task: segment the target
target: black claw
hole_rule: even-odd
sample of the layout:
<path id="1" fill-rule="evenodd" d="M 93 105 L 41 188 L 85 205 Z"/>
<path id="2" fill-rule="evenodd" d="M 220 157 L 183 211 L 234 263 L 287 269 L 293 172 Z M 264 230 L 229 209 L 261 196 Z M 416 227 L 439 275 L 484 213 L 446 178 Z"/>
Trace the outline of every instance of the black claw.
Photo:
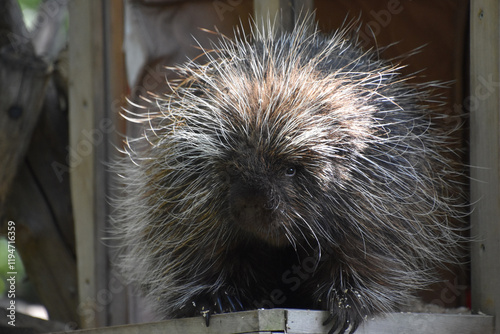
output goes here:
<path id="1" fill-rule="evenodd" d="M 324 326 L 331 324 L 332 326 L 328 332 L 328 334 L 340 333 L 345 334 L 351 334 L 355 332 L 358 328 L 361 322 L 361 320 L 349 314 L 344 314 L 329 314 L 327 320 L 323 322 Z"/>
<path id="2" fill-rule="evenodd" d="M 348 331 L 349 327 L 350 327 L 350 323 L 347 321 L 345 321 L 340 333 L 348 334 L 351 333 L 351 330 Z"/>
<path id="3" fill-rule="evenodd" d="M 245 310 L 242 303 L 239 298 L 237 292 L 231 293 L 224 289 L 215 291 L 209 292 L 205 294 L 200 294 L 197 299 L 193 300 L 192 305 L 194 306 L 196 313 L 202 315 L 205 320 L 206 327 L 209 327 L 211 315 L 220 313 L 241 311 Z"/>
<path id="4" fill-rule="evenodd" d="M 352 323 L 352 327 L 350 333 L 354 333 L 358 328 L 360 324 L 360 321 L 356 321 Z"/>
<path id="5" fill-rule="evenodd" d="M 230 312 L 235 312 L 237 311 L 235 306 L 230 296 L 228 295 L 226 295 L 226 298 L 228 302 L 230 305 Z"/>
<path id="6" fill-rule="evenodd" d="M 237 302 L 239 307 L 239 311 L 243 311 L 244 309 L 244 307 L 239 298 L 240 297 L 235 297 L 236 302 Z"/>
<path id="7" fill-rule="evenodd" d="M 202 311 L 202 315 L 205 319 L 206 328 L 207 327 L 209 327 L 210 321 L 210 317 L 211 315 L 210 310 L 205 310 L 207 311 Z"/>
<path id="8" fill-rule="evenodd" d="M 218 310 L 219 313 L 224 313 L 222 302 L 222 301 L 219 295 L 217 295 L 216 299 L 216 303 Z"/>
<path id="9" fill-rule="evenodd" d="M 323 326 L 325 326 L 335 321 L 335 323 L 338 317 L 335 315 L 331 313 L 330 313 L 327 319 L 323 322 Z"/>

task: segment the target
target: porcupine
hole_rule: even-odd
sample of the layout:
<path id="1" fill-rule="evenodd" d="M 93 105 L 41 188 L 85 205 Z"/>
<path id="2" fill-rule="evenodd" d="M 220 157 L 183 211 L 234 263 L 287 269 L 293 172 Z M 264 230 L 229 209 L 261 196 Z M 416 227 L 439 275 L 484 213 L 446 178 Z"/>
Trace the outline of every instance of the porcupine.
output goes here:
<path id="1" fill-rule="evenodd" d="M 460 214 L 460 196 L 456 196 L 449 175 L 454 172 L 446 153 L 447 134 L 436 129 L 429 112 L 429 93 L 436 84 L 411 84 L 400 72 L 401 66 L 380 60 L 376 51 L 365 52 L 351 35 L 352 29 L 344 28 L 329 36 L 321 34 L 315 25 L 302 24 L 288 34 L 264 34 L 253 28 L 249 36 L 237 29 L 235 40 L 222 36 L 204 55 L 208 60 L 203 65 L 192 61 L 174 68 L 181 80 L 169 84 L 172 91 L 151 101 L 161 110 L 135 118 L 149 126 L 143 137 L 129 140 L 126 151 L 128 158 L 120 166 L 124 194 L 117 204 L 116 225 L 125 249 L 120 265 L 130 281 L 140 284 L 164 318 L 204 315 L 208 323 L 210 314 L 268 307 L 327 309 L 330 315 L 324 325 L 332 325 L 331 331 L 353 332 L 366 316 L 397 309 L 408 302 L 415 292 L 435 280 L 434 269 L 456 259 L 459 237 L 450 221 Z"/>

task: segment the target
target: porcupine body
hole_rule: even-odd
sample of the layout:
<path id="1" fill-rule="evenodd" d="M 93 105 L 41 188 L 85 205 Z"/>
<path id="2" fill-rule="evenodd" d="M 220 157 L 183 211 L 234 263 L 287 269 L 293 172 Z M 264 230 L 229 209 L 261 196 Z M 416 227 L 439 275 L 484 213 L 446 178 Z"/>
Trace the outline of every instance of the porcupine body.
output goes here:
<path id="1" fill-rule="evenodd" d="M 155 303 L 158 313 L 165 318 L 272 307 L 327 309 L 332 331 L 352 332 L 366 316 L 396 309 L 407 302 L 416 290 L 432 282 L 435 267 L 453 260 L 458 239 L 449 219 L 457 214 L 456 202 L 447 175 L 452 172 L 442 144 L 444 140 L 430 120 L 425 91 L 431 85 L 412 87 L 399 72 L 399 68 L 379 59 L 374 52 L 363 52 L 345 29 L 327 38 L 306 24 L 291 32 L 279 36 L 262 34 L 255 30 L 247 38 L 241 32 L 234 42 L 224 37 L 206 55 L 210 61 L 202 65 L 190 62 L 176 69 L 183 80 L 172 86 L 172 92 L 158 99 L 160 112 L 147 114 L 142 120 L 151 127 L 142 138 L 130 141 L 128 152 L 131 162 L 121 164 L 125 196 L 118 202 L 116 221 L 119 235 L 127 249 L 121 261 L 122 268 L 131 281 L 140 284 Z"/>

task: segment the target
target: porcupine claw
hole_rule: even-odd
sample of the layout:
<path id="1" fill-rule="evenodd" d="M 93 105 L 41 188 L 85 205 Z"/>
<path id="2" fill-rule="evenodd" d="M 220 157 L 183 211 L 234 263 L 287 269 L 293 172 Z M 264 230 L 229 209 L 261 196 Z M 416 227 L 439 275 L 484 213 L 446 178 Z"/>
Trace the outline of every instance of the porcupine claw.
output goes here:
<path id="1" fill-rule="evenodd" d="M 208 328 L 210 324 L 210 318 L 212 314 L 217 313 L 236 312 L 240 311 L 244 311 L 245 309 L 238 296 L 227 292 L 228 291 L 216 291 L 204 296 L 201 300 L 203 300 L 193 304 L 198 306 L 199 314 L 205 319 L 205 323 Z"/>
<path id="2" fill-rule="evenodd" d="M 224 313 L 223 305 L 220 295 L 216 295 L 215 298 L 216 296 L 215 300 L 216 298 L 215 304 L 218 309 L 219 314 L 220 313 Z"/>
<path id="3" fill-rule="evenodd" d="M 245 309 L 243 305 L 238 296 L 237 292 L 232 289 L 224 289 L 213 294 L 213 298 L 218 309 L 218 313 L 233 312 L 244 311 Z"/>
<path id="4" fill-rule="evenodd" d="M 229 308 L 230 312 L 235 312 L 237 311 L 234 304 L 229 295 L 227 295 L 227 300 L 229 304 Z"/>
<path id="5" fill-rule="evenodd" d="M 331 328 L 328 333 L 328 334 L 332 334 L 336 332 L 338 329 L 339 328 L 335 325 L 338 323 L 338 315 L 336 314 L 330 313 L 327 319 L 323 322 L 323 326 L 326 326 L 330 324 L 333 324 Z"/>
<path id="6" fill-rule="evenodd" d="M 226 293 L 226 299 L 230 306 L 229 311 L 232 312 L 236 312 L 245 310 L 245 309 L 242 304 L 238 297 L 239 296 L 231 296 L 230 294 Z"/>
<path id="7" fill-rule="evenodd" d="M 210 310 L 206 310 L 201 312 L 202 316 L 205 320 L 205 323 L 206 327 L 209 327 L 210 321 L 210 316 L 211 314 Z"/>
<path id="8" fill-rule="evenodd" d="M 205 319 L 205 323 L 206 327 L 208 327 L 210 323 L 210 316 L 212 312 L 212 311 L 208 305 L 208 303 L 199 303 L 197 304 L 202 304 L 200 308 L 199 309 L 199 314 Z"/>
<path id="9" fill-rule="evenodd" d="M 239 311 L 244 311 L 245 309 L 242 303 L 239 298 L 240 297 L 235 297 L 235 299 L 239 307 Z"/>
<path id="10" fill-rule="evenodd" d="M 330 313 L 327 319 L 323 322 L 323 326 L 325 326 L 333 322 L 337 322 L 336 321 L 338 318 L 338 316 L 331 313 Z"/>
<path id="11" fill-rule="evenodd" d="M 343 334 L 347 334 L 354 333 L 359 326 L 360 322 L 355 315 L 353 318 L 349 313 L 350 312 L 345 312 L 345 314 L 334 313 L 330 313 L 327 319 L 323 323 L 324 327 L 330 324 L 333 324 L 331 329 L 328 332 L 328 334 L 332 334 L 336 333 Z"/>
<path id="12" fill-rule="evenodd" d="M 206 327 L 209 327 L 211 314 L 215 311 L 209 306 L 211 305 L 210 300 L 206 295 L 198 296 L 200 297 L 193 301 L 192 300 L 192 304 L 195 308 L 195 313 L 191 315 L 199 314 L 205 319 L 205 323 Z"/>

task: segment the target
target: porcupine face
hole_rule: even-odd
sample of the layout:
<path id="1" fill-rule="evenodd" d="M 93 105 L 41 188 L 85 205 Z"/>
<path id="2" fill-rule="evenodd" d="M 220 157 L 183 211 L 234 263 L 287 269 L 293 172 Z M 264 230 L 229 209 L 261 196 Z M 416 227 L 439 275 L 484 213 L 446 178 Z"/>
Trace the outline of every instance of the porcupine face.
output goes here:
<path id="1" fill-rule="evenodd" d="M 324 122 L 325 114 L 330 113 L 335 106 L 325 106 L 323 101 L 294 101 L 298 96 L 285 96 L 287 87 L 277 78 L 268 78 L 276 87 L 269 90 L 279 89 L 276 95 L 282 94 L 281 100 L 269 105 L 259 107 L 258 102 L 262 97 L 247 96 L 250 106 L 247 117 L 251 117 L 249 133 L 230 134 L 232 138 L 236 138 L 230 146 L 224 166 L 228 176 L 228 200 L 232 222 L 236 228 L 274 246 L 282 246 L 300 241 L 315 233 L 313 224 L 322 223 L 322 209 L 320 205 L 322 193 L 327 192 L 332 181 L 342 182 L 342 178 L 348 177 L 342 166 L 342 138 L 337 138 L 335 133 L 346 129 L 334 119 Z M 305 92 L 294 92 L 308 98 L 313 87 L 309 86 Z M 330 155 L 339 155 L 335 158 L 322 154 L 325 149 L 330 151 Z M 309 197 L 311 201 L 304 201 L 304 196 Z M 255 84 L 249 79 L 249 85 Z M 277 98 L 271 95 L 270 100 Z"/>
<path id="2" fill-rule="evenodd" d="M 333 60 L 325 59 L 321 47 L 311 46 L 288 60 L 265 54 L 270 51 L 265 45 L 252 50 L 252 58 L 224 63 L 214 78 L 201 90 L 204 98 L 211 99 L 210 103 L 218 108 L 211 117 L 220 120 L 217 139 L 221 142 L 222 158 L 219 164 L 221 172 L 226 173 L 228 204 L 232 225 L 241 231 L 275 246 L 294 244 L 305 239 L 318 239 L 318 233 L 325 230 L 321 225 L 331 225 L 335 222 L 325 221 L 323 205 L 331 205 L 324 195 L 333 190 L 335 184 L 341 184 L 350 178 L 349 161 L 367 146 L 366 140 L 371 134 L 370 118 L 374 111 L 373 107 L 364 103 L 353 88 L 352 83 L 339 74 L 337 80 L 333 80 L 334 69 L 349 64 L 349 60 L 338 57 Z M 284 43 L 282 52 L 287 55 L 288 47 Z"/>

